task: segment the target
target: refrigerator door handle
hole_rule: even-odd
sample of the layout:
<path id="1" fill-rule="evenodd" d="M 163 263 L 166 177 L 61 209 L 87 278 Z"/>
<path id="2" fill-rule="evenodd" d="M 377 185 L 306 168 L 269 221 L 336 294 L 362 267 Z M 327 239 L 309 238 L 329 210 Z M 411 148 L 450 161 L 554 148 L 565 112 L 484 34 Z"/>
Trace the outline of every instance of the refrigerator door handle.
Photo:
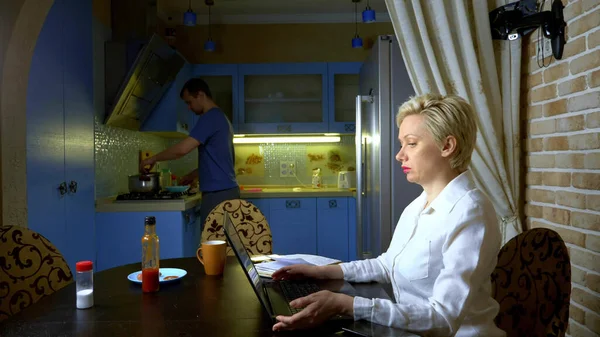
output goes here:
<path id="1" fill-rule="evenodd" d="M 355 143 L 356 159 L 357 164 L 356 167 L 356 182 L 357 186 L 356 193 L 356 244 L 357 258 L 362 258 L 363 252 L 363 199 L 365 196 L 365 187 L 366 169 L 364 161 L 366 157 L 366 139 L 363 138 L 362 131 L 362 103 L 372 103 L 374 98 L 370 95 L 358 95 L 356 98 L 356 119 L 355 123 L 356 127 Z"/>

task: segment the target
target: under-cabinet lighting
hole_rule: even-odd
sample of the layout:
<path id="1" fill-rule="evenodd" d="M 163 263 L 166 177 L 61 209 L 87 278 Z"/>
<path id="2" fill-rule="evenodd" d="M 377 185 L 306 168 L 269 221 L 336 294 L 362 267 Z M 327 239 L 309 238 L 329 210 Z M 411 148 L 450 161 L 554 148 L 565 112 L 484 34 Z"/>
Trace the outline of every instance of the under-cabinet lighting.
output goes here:
<path id="1" fill-rule="evenodd" d="M 283 136 L 261 137 L 245 137 L 245 135 L 236 135 L 233 140 L 233 144 L 248 144 L 271 143 L 338 143 L 342 140 L 340 136 Z"/>

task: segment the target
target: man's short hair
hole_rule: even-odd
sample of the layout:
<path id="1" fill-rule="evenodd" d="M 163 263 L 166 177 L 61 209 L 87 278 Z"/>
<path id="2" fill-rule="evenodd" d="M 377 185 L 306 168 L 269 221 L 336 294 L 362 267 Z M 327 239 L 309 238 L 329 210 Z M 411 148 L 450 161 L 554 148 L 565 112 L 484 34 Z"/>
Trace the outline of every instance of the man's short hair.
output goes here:
<path id="1" fill-rule="evenodd" d="M 190 93 L 189 94 L 195 97 L 197 96 L 199 92 L 203 92 L 206 96 L 212 99 L 212 95 L 210 89 L 208 85 L 205 81 L 200 78 L 192 78 L 186 82 L 181 90 L 180 94 L 180 98 L 183 98 L 183 95 L 186 90 Z"/>

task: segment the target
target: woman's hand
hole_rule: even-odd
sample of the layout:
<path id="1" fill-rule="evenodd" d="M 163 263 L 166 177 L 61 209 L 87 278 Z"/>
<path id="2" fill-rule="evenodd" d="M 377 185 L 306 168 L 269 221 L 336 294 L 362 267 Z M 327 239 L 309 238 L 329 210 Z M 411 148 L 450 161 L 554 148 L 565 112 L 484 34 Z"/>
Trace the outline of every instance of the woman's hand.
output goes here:
<path id="1" fill-rule="evenodd" d="M 275 280 L 291 280 L 311 278 L 314 279 L 343 279 L 343 273 L 341 267 L 337 265 L 318 266 L 303 264 L 296 264 L 283 267 L 272 274 L 272 278 Z"/>
<path id="2" fill-rule="evenodd" d="M 336 293 L 325 290 L 308 295 L 290 302 L 290 306 L 294 308 L 305 308 L 292 316 L 277 316 L 276 318 L 279 322 L 273 326 L 273 331 L 289 330 L 311 328 L 319 325 L 334 316 L 340 314 L 353 316 L 353 297 L 344 294 Z"/>
<path id="3" fill-rule="evenodd" d="M 312 265 L 300 264 L 296 264 L 283 267 L 276 271 L 272 275 L 272 280 L 293 280 L 309 278 L 317 279 L 322 278 L 317 266 Z"/>

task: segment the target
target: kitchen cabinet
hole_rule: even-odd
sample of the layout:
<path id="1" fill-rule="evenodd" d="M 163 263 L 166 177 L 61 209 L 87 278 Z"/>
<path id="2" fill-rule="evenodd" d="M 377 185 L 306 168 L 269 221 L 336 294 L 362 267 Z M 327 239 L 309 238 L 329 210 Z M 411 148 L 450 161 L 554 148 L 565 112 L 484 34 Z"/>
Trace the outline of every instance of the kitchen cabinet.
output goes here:
<path id="1" fill-rule="evenodd" d="M 194 124 L 195 118 L 194 114 L 180 97 L 181 90 L 187 81 L 191 78 L 192 70 L 192 65 L 186 62 L 160 100 L 145 121 L 139 130 L 147 132 L 155 132 L 166 137 L 184 137 L 188 135 Z"/>
<path id="2" fill-rule="evenodd" d="M 194 64 L 192 67 L 192 77 L 200 77 L 208 84 L 214 101 L 222 110 L 226 115 L 232 124 L 235 133 L 238 129 L 239 109 L 238 99 L 239 101 L 238 86 L 238 66 L 235 64 Z M 196 116 L 194 116 L 194 126 Z"/>
<path id="3" fill-rule="evenodd" d="M 239 130 L 243 133 L 285 133 L 328 132 L 327 75 L 327 63 L 270 63 L 268 64 L 243 64 L 238 66 L 239 82 Z"/>
<path id="4" fill-rule="evenodd" d="M 270 199 L 245 199 L 250 202 L 261 211 L 267 220 L 268 221 L 269 221 L 270 209 Z"/>
<path id="5" fill-rule="evenodd" d="M 276 199 L 270 199 L 270 212 L 268 220 L 273 236 L 273 252 L 277 254 L 292 254 L 296 253 L 317 254 L 317 234 L 316 211 L 316 198 L 278 198 Z"/>
<path id="6" fill-rule="evenodd" d="M 336 133 L 355 133 L 356 106 L 356 97 L 359 92 L 359 74 L 362 62 L 338 62 L 338 63 L 328 63 L 328 90 L 329 132 Z"/>
<path id="7" fill-rule="evenodd" d="M 65 258 L 71 270 L 75 271 L 75 263 L 80 260 L 93 260 L 95 255 L 94 238 L 94 133 L 92 15 L 92 0 L 60 0 L 53 3 L 41 30 L 33 53 L 29 74 L 26 105 L 26 150 L 28 227 L 44 236 L 55 245 Z"/>
<path id="8" fill-rule="evenodd" d="M 354 197 L 320 197 L 318 198 L 279 198 L 247 199 L 260 209 L 267 219 L 273 236 L 273 252 L 277 254 L 289 254 L 300 253 L 315 254 L 345 261 L 356 260 L 356 203 Z"/>
<path id="9" fill-rule="evenodd" d="M 159 251 L 160 259 L 165 259 L 195 256 L 196 250 L 200 241 L 200 226 L 199 212 L 192 209 L 185 212 L 106 212 L 96 213 L 96 244 L 97 250 L 95 270 L 99 271 L 131 263 L 141 262 L 142 251 L 141 239 L 144 234 L 144 220 L 146 216 L 154 216 L 156 220 L 156 231 L 159 238 Z"/>
<path id="10" fill-rule="evenodd" d="M 348 261 L 349 257 L 349 230 L 348 198 L 317 198 L 317 254 L 323 256 L 338 259 L 342 261 Z"/>

